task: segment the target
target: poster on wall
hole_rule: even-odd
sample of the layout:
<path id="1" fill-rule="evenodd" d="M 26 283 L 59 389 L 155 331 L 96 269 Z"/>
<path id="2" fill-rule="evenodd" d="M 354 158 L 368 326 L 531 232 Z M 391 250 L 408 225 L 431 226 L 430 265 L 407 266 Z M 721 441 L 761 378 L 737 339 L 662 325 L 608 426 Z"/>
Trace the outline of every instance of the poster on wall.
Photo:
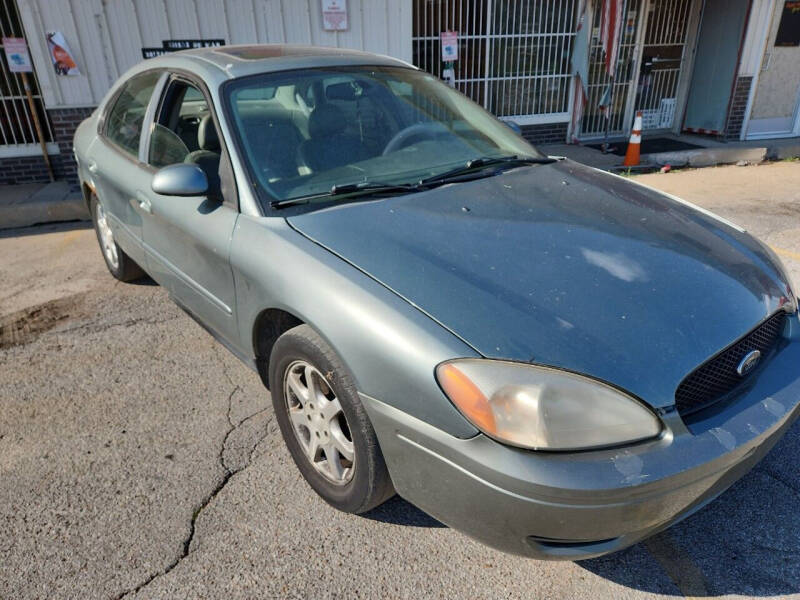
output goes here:
<path id="1" fill-rule="evenodd" d="M 795 47 L 800 46 L 800 0 L 787 0 L 784 5 L 780 23 L 775 42 L 775 47 Z"/>
<path id="2" fill-rule="evenodd" d="M 55 71 L 57 75 L 66 76 L 80 75 L 80 72 L 74 60 L 63 34 L 58 31 L 53 32 L 47 32 L 46 36 L 50 55 Z"/>
<path id="3" fill-rule="evenodd" d="M 442 60 L 445 62 L 450 62 L 458 60 L 458 32 L 454 31 L 441 31 L 440 35 L 442 55 Z"/>
<path id="4" fill-rule="evenodd" d="M 10 72 L 32 72 L 33 69 L 25 38 L 3 37 L 2 43 Z"/>
<path id="5" fill-rule="evenodd" d="M 329 31 L 343 31 L 348 29 L 347 8 L 347 4 L 346 0 L 321 0 L 322 7 L 323 25 L 324 30 Z"/>

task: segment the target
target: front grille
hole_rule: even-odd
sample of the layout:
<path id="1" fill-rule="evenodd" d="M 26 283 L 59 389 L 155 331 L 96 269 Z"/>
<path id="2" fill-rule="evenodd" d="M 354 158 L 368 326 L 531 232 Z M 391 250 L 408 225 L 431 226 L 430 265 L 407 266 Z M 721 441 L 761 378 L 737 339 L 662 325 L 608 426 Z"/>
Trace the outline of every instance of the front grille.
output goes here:
<path id="1" fill-rule="evenodd" d="M 758 327 L 702 365 L 685 378 L 676 391 L 676 406 L 680 414 L 684 415 L 695 411 L 719 399 L 738 385 L 744 378 L 737 373 L 737 367 L 746 354 L 754 350 L 760 350 L 763 360 L 776 344 L 785 324 L 786 312 L 781 310 L 768 319 Z"/>

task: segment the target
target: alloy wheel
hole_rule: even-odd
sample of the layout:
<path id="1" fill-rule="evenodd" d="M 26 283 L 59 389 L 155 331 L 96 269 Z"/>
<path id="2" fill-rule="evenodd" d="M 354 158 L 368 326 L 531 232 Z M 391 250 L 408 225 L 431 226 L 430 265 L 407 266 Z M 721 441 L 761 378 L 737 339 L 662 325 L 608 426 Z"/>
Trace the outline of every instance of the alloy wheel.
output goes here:
<path id="1" fill-rule="evenodd" d="M 350 429 L 340 403 L 334 392 L 320 371 L 308 362 L 301 360 L 297 360 L 290 364 L 284 375 L 284 396 L 293 431 L 304 452 L 314 469 L 329 481 L 338 485 L 344 485 L 352 479 L 355 466 L 355 452 Z"/>
<path id="2" fill-rule="evenodd" d="M 115 242 L 114 241 L 113 234 L 109 226 L 102 204 L 98 201 L 96 204 L 96 218 L 97 226 L 103 251 L 106 258 L 113 269 L 119 268 L 119 259 Z"/>

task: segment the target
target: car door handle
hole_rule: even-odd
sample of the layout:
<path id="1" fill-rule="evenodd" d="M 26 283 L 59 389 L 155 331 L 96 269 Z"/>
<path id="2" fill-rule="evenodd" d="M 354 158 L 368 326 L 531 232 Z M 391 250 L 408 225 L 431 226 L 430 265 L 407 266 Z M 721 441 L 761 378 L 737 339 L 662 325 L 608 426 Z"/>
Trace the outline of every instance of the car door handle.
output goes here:
<path id="1" fill-rule="evenodd" d="M 97 174 L 98 172 L 98 166 L 96 162 L 92 160 L 90 160 L 88 164 L 88 171 L 93 174 Z"/>
<path id="2" fill-rule="evenodd" d="M 141 191 L 136 191 L 136 199 L 138 203 L 141 210 L 146 213 L 152 214 L 152 206 L 151 202 L 149 198 L 145 193 Z"/>

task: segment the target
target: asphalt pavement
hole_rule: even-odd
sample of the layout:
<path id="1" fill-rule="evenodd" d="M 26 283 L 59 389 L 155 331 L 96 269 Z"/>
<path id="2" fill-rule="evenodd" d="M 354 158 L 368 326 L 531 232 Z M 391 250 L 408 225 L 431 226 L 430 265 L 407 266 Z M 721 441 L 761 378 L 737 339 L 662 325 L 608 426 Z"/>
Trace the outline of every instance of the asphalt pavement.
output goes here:
<path id="1" fill-rule="evenodd" d="M 243 366 L 167 298 L 165 291 L 147 279 L 130 285 L 117 283 L 106 273 L 92 230 L 68 223 L 0 232 L 0 599 L 39 598 L 650 598 L 725 596 L 779 597 L 800 594 L 800 424 L 796 424 L 758 467 L 701 512 L 650 540 L 604 558 L 580 562 L 540 562 L 500 553 L 444 526 L 398 497 L 362 517 L 339 513 L 320 500 L 302 480 L 282 442 L 267 394 L 256 375 Z M 800 163 L 783 162 L 755 167 L 726 167 L 640 177 L 639 181 L 679 194 L 741 224 L 773 246 L 800 284 Z"/>

